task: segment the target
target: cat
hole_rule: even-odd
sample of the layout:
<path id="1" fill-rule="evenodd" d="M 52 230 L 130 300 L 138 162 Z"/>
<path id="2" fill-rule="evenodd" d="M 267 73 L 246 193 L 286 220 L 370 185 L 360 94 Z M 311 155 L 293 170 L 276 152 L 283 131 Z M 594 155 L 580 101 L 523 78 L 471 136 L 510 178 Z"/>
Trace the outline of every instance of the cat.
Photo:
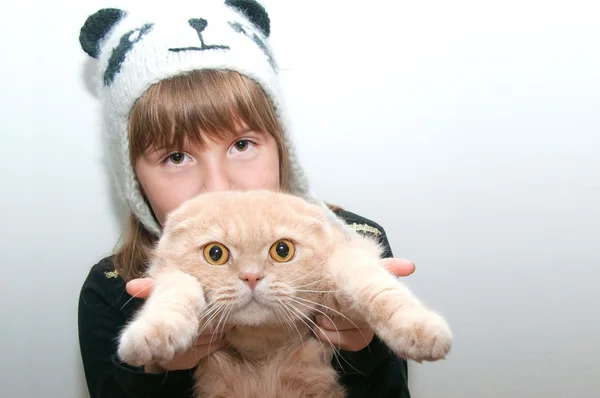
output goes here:
<path id="1" fill-rule="evenodd" d="M 309 327 L 316 327 L 312 316 L 320 313 L 337 314 L 366 321 L 378 337 L 399 356 L 419 362 L 443 359 L 451 349 L 452 335 L 446 320 L 439 314 L 425 307 L 408 288 L 379 263 L 382 249 L 376 240 L 357 234 L 350 236 L 330 220 L 322 208 L 290 194 L 263 190 L 242 192 L 230 191 L 203 194 L 186 202 L 170 214 L 154 251 L 147 274 L 156 280 L 153 293 L 120 334 L 118 355 L 124 362 L 137 366 L 170 360 L 176 352 L 188 350 L 203 328 L 209 326 L 219 330 L 230 329 L 223 334 L 228 345 L 201 360 L 194 373 L 196 398 L 239 397 L 249 398 L 302 397 L 344 398 L 346 394 L 331 364 L 335 350 L 331 345 L 316 338 Z"/>

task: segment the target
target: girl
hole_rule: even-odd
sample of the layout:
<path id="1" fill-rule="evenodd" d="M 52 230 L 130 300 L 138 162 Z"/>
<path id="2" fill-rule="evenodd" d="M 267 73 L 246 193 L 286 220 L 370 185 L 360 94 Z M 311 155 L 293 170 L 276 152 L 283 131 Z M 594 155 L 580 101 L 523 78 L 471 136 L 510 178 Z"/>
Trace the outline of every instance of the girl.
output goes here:
<path id="1" fill-rule="evenodd" d="M 119 361 L 116 352 L 119 333 L 151 291 L 152 281 L 143 278 L 145 264 L 168 213 L 185 201 L 206 191 L 268 189 L 285 191 L 322 204 L 309 190 L 308 183 L 296 156 L 278 87 L 277 64 L 267 41 L 270 34 L 269 18 L 264 8 L 252 0 L 205 1 L 187 9 L 136 12 L 117 9 L 103 9 L 90 16 L 81 29 L 80 42 L 84 51 L 97 60 L 99 90 L 109 134 L 113 177 L 131 210 L 126 231 L 115 253 L 93 266 L 81 290 L 79 306 L 79 340 L 87 384 L 91 397 L 191 397 L 193 371 L 200 359 L 221 348 L 223 343 L 209 332 L 199 337 L 194 347 L 161 367 L 151 364 L 141 368 L 133 368 Z M 392 355 L 367 326 L 349 322 L 341 318 L 316 316 L 315 336 L 339 346 L 341 359 L 333 362 L 351 397 L 409 397 L 405 361 Z M 413 273 L 414 265 L 406 260 L 394 260 L 384 230 L 378 224 L 342 209 L 330 206 L 332 221 L 341 222 L 363 233 L 375 234 L 387 249 L 382 264 L 399 277 Z"/>

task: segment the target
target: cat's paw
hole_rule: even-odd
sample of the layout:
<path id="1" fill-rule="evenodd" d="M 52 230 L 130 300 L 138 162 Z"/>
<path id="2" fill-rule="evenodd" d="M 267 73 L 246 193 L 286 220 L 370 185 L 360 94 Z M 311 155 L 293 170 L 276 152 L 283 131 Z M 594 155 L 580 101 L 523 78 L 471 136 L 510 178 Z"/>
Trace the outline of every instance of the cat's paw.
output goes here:
<path id="1" fill-rule="evenodd" d="M 183 352 L 191 346 L 197 334 L 199 322 L 184 318 L 180 313 L 153 319 L 141 318 L 136 320 L 127 326 L 120 338 L 118 352 L 119 358 L 124 362 L 134 366 L 144 366 L 155 362 L 170 361 L 176 353 Z"/>
<path id="2" fill-rule="evenodd" d="M 398 353 L 404 357 L 418 362 L 429 361 L 435 361 L 444 359 L 451 349 L 452 343 L 452 334 L 448 324 L 443 317 L 436 313 L 424 310 L 408 314 L 403 315 L 401 322 L 403 326 L 398 331 L 400 335 L 396 341 Z"/>

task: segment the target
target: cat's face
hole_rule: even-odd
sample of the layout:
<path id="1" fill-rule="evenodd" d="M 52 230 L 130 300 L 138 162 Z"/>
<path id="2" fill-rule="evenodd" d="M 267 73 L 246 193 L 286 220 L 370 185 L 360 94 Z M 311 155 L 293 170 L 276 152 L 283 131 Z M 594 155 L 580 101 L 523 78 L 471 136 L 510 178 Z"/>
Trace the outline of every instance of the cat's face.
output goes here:
<path id="1" fill-rule="evenodd" d="M 292 196 L 266 191 L 248 192 L 224 192 L 204 194 L 187 202 L 170 216 L 156 251 L 158 262 L 177 268 L 197 278 L 202 284 L 208 305 L 207 318 L 216 326 L 217 322 L 247 326 L 290 324 L 290 320 L 301 318 L 310 325 L 306 315 L 313 312 L 317 302 L 325 284 L 324 277 L 324 264 L 334 246 L 334 236 L 321 209 Z"/>

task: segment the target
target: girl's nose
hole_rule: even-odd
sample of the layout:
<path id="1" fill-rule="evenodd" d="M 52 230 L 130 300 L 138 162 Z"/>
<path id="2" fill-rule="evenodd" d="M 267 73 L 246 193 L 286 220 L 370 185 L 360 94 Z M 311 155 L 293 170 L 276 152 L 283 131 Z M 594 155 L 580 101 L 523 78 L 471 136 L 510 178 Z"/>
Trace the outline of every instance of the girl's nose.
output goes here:
<path id="1" fill-rule="evenodd" d="M 230 182 L 226 172 L 223 167 L 218 166 L 214 166 L 208 169 L 203 182 L 204 189 L 209 192 L 224 191 L 230 189 Z"/>

